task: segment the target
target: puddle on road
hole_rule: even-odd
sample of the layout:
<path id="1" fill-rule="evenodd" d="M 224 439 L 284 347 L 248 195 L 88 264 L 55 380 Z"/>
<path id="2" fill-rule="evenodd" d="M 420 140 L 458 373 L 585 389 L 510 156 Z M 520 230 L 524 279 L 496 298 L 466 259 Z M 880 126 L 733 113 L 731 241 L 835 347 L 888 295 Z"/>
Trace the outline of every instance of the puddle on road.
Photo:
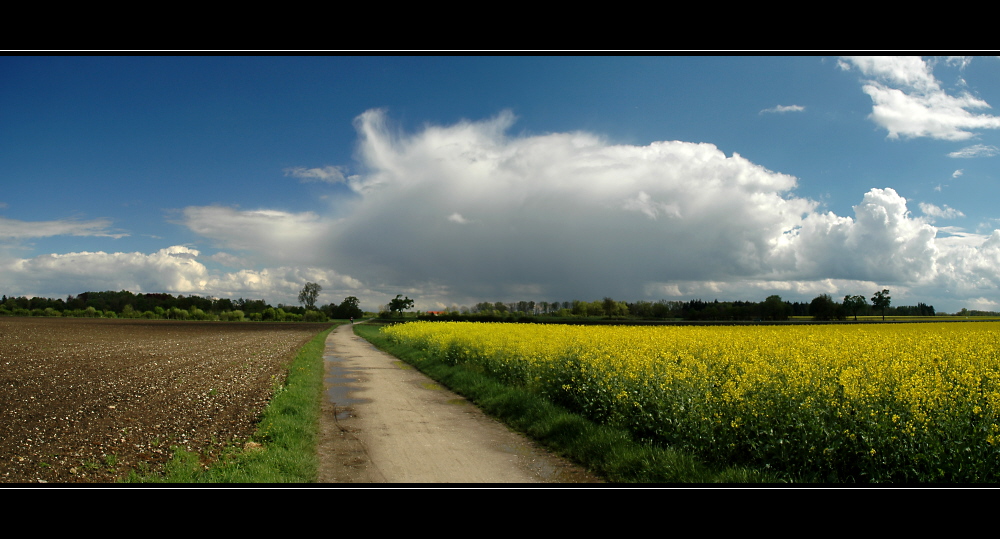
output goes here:
<path id="1" fill-rule="evenodd" d="M 346 419 L 350 413 L 349 407 L 355 404 L 370 402 L 370 399 L 360 399 L 351 397 L 350 393 L 358 389 L 356 385 L 360 380 L 355 374 L 353 370 L 345 368 L 341 359 L 337 356 L 326 355 L 324 359 L 326 365 L 325 390 L 328 401 L 334 404 L 336 411 L 337 419 Z"/>

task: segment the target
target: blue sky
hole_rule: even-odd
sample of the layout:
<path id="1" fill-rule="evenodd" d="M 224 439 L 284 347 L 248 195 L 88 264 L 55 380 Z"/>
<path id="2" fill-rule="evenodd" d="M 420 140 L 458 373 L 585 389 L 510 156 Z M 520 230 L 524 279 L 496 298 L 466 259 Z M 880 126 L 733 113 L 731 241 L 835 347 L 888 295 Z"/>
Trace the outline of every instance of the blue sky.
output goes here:
<path id="1" fill-rule="evenodd" d="M 491 301 L 601 299 L 762 300 L 773 293 L 800 302 L 825 292 L 836 298 L 890 288 L 894 304 L 932 303 L 939 311 L 1000 308 L 1000 213 L 996 209 L 1000 144 L 1000 60 L 994 57 L 852 58 L 813 56 L 773 57 L 4 57 L 0 63 L 0 293 L 57 298 L 94 289 L 254 298 L 291 305 L 307 280 L 322 284 L 321 304 L 356 295 L 371 310 L 402 292 L 426 310 Z"/>

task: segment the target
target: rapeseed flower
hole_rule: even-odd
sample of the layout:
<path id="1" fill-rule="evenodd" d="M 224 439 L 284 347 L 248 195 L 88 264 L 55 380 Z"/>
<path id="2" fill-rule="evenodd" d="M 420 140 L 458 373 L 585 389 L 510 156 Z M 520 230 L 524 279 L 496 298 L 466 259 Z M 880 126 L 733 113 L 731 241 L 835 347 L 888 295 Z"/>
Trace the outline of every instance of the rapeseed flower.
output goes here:
<path id="1" fill-rule="evenodd" d="M 469 363 L 507 382 L 534 390 L 597 421 L 624 426 L 646 439 L 685 449 L 722 464 L 755 464 L 801 476 L 860 481 L 999 481 L 1000 322 L 871 325 L 773 326 L 600 326 L 418 322 L 388 327 L 383 331 L 393 339 L 432 352 L 454 364 Z"/>

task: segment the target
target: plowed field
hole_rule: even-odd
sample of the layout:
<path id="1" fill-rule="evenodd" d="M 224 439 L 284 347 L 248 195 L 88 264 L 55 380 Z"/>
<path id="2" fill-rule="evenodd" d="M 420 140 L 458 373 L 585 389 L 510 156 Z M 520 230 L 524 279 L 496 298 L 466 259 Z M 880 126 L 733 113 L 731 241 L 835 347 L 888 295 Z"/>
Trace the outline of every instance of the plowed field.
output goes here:
<path id="1" fill-rule="evenodd" d="M 199 322 L 0 317 L 0 483 L 110 483 L 133 469 L 155 471 L 168 459 L 173 444 L 210 456 L 228 442 L 249 438 L 276 385 L 283 383 L 286 367 L 300 347 L 330 324 Z"/>

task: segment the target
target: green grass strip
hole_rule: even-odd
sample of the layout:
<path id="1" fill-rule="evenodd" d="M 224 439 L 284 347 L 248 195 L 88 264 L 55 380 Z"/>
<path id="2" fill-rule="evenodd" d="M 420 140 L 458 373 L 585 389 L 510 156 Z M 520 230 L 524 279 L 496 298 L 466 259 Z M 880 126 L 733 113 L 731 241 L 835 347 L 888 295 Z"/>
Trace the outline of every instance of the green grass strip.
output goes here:
<path id="1" fill-rule="evenodd" d="M 207 469 L 202 465 L 200 455 L 175 446 L 171 460 L 164 465 L 164 473 L 140 475 L 133 471 L 123 481 L 131 483 L 310 483 L 316 481 L 318 466 L 316 447 L 323 389 L 325 340 L 334 327 L 320 333 L 299 350 L 289 367 L 285 384 L 277 388 L 249 444 L 232 445 L 224 450 L 216 461 Z"/>
<path id="2" fill-rule="evenodd" d="M 489 376 L 462 364 L 451 366 L 421 350 L 392 343 L 379 332 L 379 325 L 358 324 L 353 331 L 380 349 L 414 366 L 429 376 L 469 399 L 486 413 L 502 421 L 514 429 L 524 433 L 556 453 L 579 463 L 610 482 L 625 483 L 697 483 L 771 483 L 779 481 L 773 475 L 745 468 L 713 469 L 688 454 L 635 441 L 628 431 L 595 423 L 552 403 L 541 396 L 521 388 L 508 386 Z"/>

